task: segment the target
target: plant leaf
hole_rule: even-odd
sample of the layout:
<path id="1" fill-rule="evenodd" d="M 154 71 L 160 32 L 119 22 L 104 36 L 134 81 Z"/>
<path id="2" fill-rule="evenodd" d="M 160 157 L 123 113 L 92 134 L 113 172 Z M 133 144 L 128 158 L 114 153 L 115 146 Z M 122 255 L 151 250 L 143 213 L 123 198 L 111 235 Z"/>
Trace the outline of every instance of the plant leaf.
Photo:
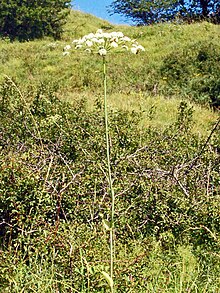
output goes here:
<path id="1" fill-rule="evenodd" d="M 101 272 L 107 282 L 112 289 L 113 286 L 113 280 L 109 275 L 109 274 L 103 271 Z"/>
<path id="2" fill-rule="evenodd" d="M 108 231 L 112 230 L 111 229 L 111 225 L 110 222 L 104 219 L 102 219 L 102 221 L 104 228 Z"/>

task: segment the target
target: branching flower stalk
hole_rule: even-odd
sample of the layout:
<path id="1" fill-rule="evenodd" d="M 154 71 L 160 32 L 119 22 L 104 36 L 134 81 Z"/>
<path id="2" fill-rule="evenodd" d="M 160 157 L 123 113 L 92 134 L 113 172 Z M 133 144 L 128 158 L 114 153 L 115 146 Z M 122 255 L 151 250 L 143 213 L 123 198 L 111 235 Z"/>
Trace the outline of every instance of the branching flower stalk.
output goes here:
<path id="1" fill-rule="evenodd" d="M 101 56 L 103 61 L 103 75 L 104 97 L 104 107 L 105 125 L 106 147 L 106 152 L 108 171 L 108 177 L 109 191 L 111 199 L 111 208 L 110 223 L 103 219 L 103 224 L 106 229 L 110 232 L 110 275 L 105 272 L 101 272 L 108 283 L 111 289 L 111 293 L 114 293 L 114 230 L 115 202 L 115 198 L 112 178 L 111 167 L 110 149 L 109 138 L 108 115 L 107 90 L 107 74 L 106 69 L 107 65 L 106 60 L 107 55 L 110 51 L 114 50 L 118 52 L 129 51 L 134 54 L 137 54 L 142 51 L 145 51 L 144 47 L 138 44 L 137 40 L 132 40 L 121 32 L 115 32 L 107 33 L 99 29 L 95 34 L 93 33 L 88 34 L 77 40 L 73 40 L 72 45 L 67 45 L 64 47 L 63 56 L 69 55 L 72 48 L 76 50 L 82 50 L 91 54 L 97 54 Z"/>

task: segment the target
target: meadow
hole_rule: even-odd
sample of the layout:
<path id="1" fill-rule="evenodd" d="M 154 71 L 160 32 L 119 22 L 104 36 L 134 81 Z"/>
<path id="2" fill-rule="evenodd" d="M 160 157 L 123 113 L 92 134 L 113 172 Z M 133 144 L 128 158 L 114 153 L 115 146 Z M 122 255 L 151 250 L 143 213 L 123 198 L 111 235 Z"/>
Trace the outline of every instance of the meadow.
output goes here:
<path id="1" fill-rule="evenodd" d="M 0 39 L 0 255 L 0 293 L 37 292 L 41 293 L 82 292 L 113 292 L 102 272 L 110 272 L 109 227 L 111 204 L 106 151 L 103 87 L 103 65 L 99 56 L 76 51 L 67 56 L 63 56 L 63 48 L 73 40 L 100 29 L 107 32 L 120 31 L 139 42 L 146 50 L 137 55 L 127 53 L 111 53 L 106 57 L 107 67 L 107 90 L 110 148 L 112 179 L 115 195 L 114 236 L 114 292 L 148 293 L 220 292 L 220 229 L 220 157 L 219 113 L 220 97 L 220 27 L 207 22 L 189 24 L 179 23 L 167 23 L 143 27 L 116 26 L 88 14 L 73 11 L 69 17 L 61 40 L 45 39 L 21 43 Z"/>

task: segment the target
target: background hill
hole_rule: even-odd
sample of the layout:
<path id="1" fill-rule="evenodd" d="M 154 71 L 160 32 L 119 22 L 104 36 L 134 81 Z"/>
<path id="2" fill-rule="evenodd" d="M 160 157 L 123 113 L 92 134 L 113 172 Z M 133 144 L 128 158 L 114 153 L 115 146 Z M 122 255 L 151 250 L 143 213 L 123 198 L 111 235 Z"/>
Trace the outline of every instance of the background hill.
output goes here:
<path id="1" fill-rule="evenodd" d="M 116 26 L 88 14 L 73 11 L 65 28 L 65 32 L 61 41 L 54 41 L 50 39 L 21 43 L 16 42 L 10 43 L 5 40 L 0 42 L 0 55 L 1 69 L 0 80 L 4 80 L 4 75 L 7 75 L 17 82 L 23 91 L 34 92 L 40 84 L 49 85 L 58 93 L 59 97 L 72 100 L 79 94 L 83 92 L 92 101 L 94 97 L 102 92 L 102 82 L 100 75 L 101 66 L 96 56 L 91 57 L 77 52 L 66 58 L 62 56 L 63 47 L 67 44 L 71 44 L 72 40 L 81 37 L 89 32 L 94 32 L 99 28 L 109 31 L 119 30 L 130 37 L 136 39 L 146 48 L 146 52 L 137 58 L 128 54 L 118 55 L 110 59 L 109 70 L 108 93 L 115 97 L 110 99 L 116 107 L 129 107 L 130 103 L 137 106 L 136 100 L 140 99 L 144 108 L 151 107 L 160 103 L 161 97 L 170 98 L 162 101 L 168 107 L 176 107 L 179 99 L 183 99 L 205 105 L 213 104 L 218 106 L 219 100 L 219 71 L 219 43 L 220 27 L 206 22 L 187 25 L 164 24 L 144 27 Z M 154 97 L 149 105 L 148 101 L 150 96 Z M 212 116 L 211 111 L 204 116 Z M 173 117 L 165 117 L 167 122 Z M 170 114 L 176 112 L 171 109 Z M 129 93 L 130 98 L 126 99 Z"/>
<path id="2" fill-rule="evenodd" d="M 72 51 L 70 55 L 63 56 L 63 48 L 73 40 L 100 28 L 108 32 L 121 31 L 145 47 L 145 51 L 138 55 L 124 54 L 110 54 L 107 58 L 107 86 L 112 176 L 115 193 L 114 278 L 115 292 L 218 292 L 220 285 L 219 271 L 220 221 L 219 184 L 220 180 L 219 141 L 219 51 L 220 27 L 206 22 L 190 24 L 161 24 L 143 27 L 115 26 L 91 15 L 73 11 L 65 28 L 65 32 L 60 42 L 48 38 L 23 43 L 0 40 L 0 268 L 0 292 L 111 292 L 101 272 L 109 272 L 109 237 L 108 224 L 111 206 L 111 200 L 109 196 L 108 167 L 106 160 L 105 127 L 103 111 L 103 69 L 99 56 Z"/>

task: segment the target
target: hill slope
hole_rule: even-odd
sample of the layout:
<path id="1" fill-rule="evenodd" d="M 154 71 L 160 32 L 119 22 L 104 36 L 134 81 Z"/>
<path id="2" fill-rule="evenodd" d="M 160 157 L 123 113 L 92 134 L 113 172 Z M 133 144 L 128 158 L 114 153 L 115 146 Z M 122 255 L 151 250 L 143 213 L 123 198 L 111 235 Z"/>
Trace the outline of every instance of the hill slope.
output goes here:
<path id="1" fill-rule="evenodd" d="M 96 56 L 92 57 L 78 52 L 65 59 L 62 55 L 63 47 L 74 39 L 101 28 L 107 31 L 122 31 L 124 34 L 136 39 L 145 47 L 146 52 L 138 56 L 132 56 L 127 54 L 115 56 L 109 60 L 108 81 L 108 93 L 115 97 L 110 99 L 115 107 L 120 107 L 120 94 L 125 101 L 123 104 L 126 108 L 134 104 L 138 107 L 137 102 L 141 94 L 142 108 L 154 107 L 154 102 L 149 102 L 149 96 L 160 96 L 159 101 L 162 96 L 167 97 L 175 96 L 174 102 L 169 102 L 170 112 L 174 114 L 177 103 L 176 99 L 181 99 L 187 97 L 188 101 L 194 99 L 190 93 L 191 88 L 185 92 L 177 86 L 173 90 L 168 82 L 170 78 L 161 74 L 161 68 L 166 57 L 175 55 L 176 53 L 180 54 L 179 59 L 186 53 L 185 48 L 198 44 L 206 44 L 208 47 L 210 43 L 219 46 L 220 27 L 209 23 L 197 23 L 190 25 L 163 24 L 152 26 L 143 27 L 115 26 L 94 16 L 73 10 L 64 29 L 63 39 L 59 41 L 54 41 L 50 39 L 39 40 L 31 42 L 21 43 L 16 42 L 10 43 L 5 40 L 0 40 L 0 64 L 1 68 L 0 81 L 4 79 L 5 74 L 17 82 L 22 91 L 35 94 L 34 93 L 41 84 L 49 84 L 58 93 L 59 97 L 71 100 L 78 96 L 83 92 L 91 101 L 98 95 L 102 94 L 102 80 L 99 72 L 102 71 L 101 65 Z M 216 116 L 204 109 L 204 121 L 207 117 L 208 122 Z M 161 122 L 156 119 L 155 123 L 162 124 L 174 119 L 168 115 L 165 115 Z M 187 73 L 190 79 L 198 74 L 191 65 L 191 72 Z M 202 78 L 198 83 L 201 84 L 205 82 Z M 123 97 L 129 94 L 127 101 Z M 204 75 L 205 81 L 207 74 L 205 71 Z M 193 88 L 198 88 L 197 83 Z M 190 54 L 195 48 L 192 47 Z M 175 84 L 172 79 L 171 83 Z"/>

